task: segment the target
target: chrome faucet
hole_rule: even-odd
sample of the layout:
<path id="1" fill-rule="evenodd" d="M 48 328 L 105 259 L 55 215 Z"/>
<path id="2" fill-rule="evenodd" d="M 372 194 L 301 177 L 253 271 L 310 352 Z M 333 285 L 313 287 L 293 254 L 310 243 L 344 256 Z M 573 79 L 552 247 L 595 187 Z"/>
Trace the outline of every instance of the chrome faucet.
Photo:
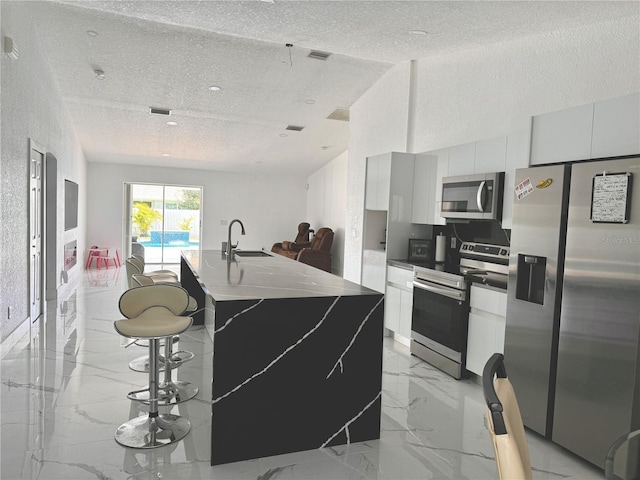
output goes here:
<path id="1" fill-rule="evenodd" d="M 226 253 L 227 259 L 232 259 L 234 255 L 235 250 L 238 244 L 232 245 L 231 240 L 231 233 L 232 227 L 236 222 L 240 224 L 241 228 L 241 234 L 245 236 L 245 229 L 242 222 L 238 219 L 233 219 L 230 223 L 228 227 L 228 237 L 226 249 Z"/>

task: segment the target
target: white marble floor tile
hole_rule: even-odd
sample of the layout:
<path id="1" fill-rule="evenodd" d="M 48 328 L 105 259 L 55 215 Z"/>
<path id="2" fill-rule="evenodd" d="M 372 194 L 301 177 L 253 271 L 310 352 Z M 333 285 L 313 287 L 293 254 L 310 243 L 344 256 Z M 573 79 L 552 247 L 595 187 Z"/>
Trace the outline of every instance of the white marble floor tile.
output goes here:
<path id="1" fill-rule="evenodd" d="M 86 271 L 67 299 L 47 305 L 45 317 L 32 339 L 19 340 L 13 349 L 3 353 L 0 388 L 1 426 L 1 478 L 9 480 L 126 479 L 206 479 L 241 480 L 312 479 L 323 480 L 486 479 L 497 478 L 493 448 L 484 425 L 484 404 L 481 388 L 472 381 L 457 381 L 411 355 L 406 347 L 386 338 L 383 356 L 383 384 L 380 440 L 275 456 L 211 467 L 208 460 L 210 449 L 211 341 L 204 327 L 195 327 L 182 335 L 176 349 L 192 351 L 197 357 L 173 372 L 173 378 L 197 384 L 200 390 L 196 398 L 182 404 L 160 409 L 187 417 L 193 426 L 188 436 L 176 445 L 149 450 L 134 450 L 121 447 L 113 439 L 115 429 L 128 419 L 144 413 L 147 407 L 126 399 L 126 392 L 146 386 L 148 375 L 128 369 L 129 360 L 147 354 L 146 348 L 134 346 L 123 348 L 127 341 L 114 332 L 113 321 L 119 319 L 118 300 L 125 288 L 124 269 L 106 272 Z M 528 432 L 534 479 L 602 479 L 601 471 L 535 434 Z"/>

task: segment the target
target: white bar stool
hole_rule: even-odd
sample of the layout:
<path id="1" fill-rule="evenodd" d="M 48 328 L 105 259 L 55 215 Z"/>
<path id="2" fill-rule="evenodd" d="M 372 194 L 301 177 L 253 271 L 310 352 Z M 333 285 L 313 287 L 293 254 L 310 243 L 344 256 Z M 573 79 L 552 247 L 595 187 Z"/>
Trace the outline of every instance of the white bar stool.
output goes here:
<path id="1" fill-rule="evenodd" d="M 192 318 L 180 315 L 187 309 L 189 302 L 189 295 L 183 288 L 171 285 L 153 285 L 128 290 L 123 293 L 119 302 L 120 311 L 126 318 L 114 322 L 114 327 L 120 335 L 130 338 L 140 338 L 149 340 L 149 415 L 139 416 L 124 423 L 116 430 L 115 437 L 116 442 L 125 447 L 145 449 L 155 448 L 174 443 L 185 437 L 190 432 L 191 424 L 186 418 L 176 415 L 158 413 L 158 352 L 160 339 L 180 334 L 187 330 L 192 324 Z"/>
<path id="2" fill-rule="evenodd" d="M 137 257 L 128 257 L 125 261 L 127 280 L 129 288 L 134 288 L 143 285 L 164 284 L 181 285 L 175 272 L 167 270 L 158 271 L 163 273 L 155 275 L 150 275 L 142 274 L 142 270 L 145 266 Z M 136 371 L 145 373 L 149 371 L 149 359 L 148 355 L 143 355 L 132 360 L 129 364 L 130 369 Z M 165 359 L 161 354 L 158 358 L 160 365 L 160 371 L 165 370 Z"/>
<path id="3" fill-rule="evenodd" d="M 198 392 L 198 387 L 190 383 L 172 379 L 172 370 L 195 357 L 192 352 L 184 351 L 173 352 L 173 343 L 179 337 L 173 336 L 164 339 L 164 356 L 158 362 L 158 371 L 164 371 L 164 379 L 159 385 L 159 394 L 158 399 L 163 404 L 176 404 L 181 403 L 195 397 Z M 149 395 L 149 388 L 128 393 L 128 398 L 146 403 L 148 403 Z M 143 286 L 154 285 L 153 279 L 145 275 L 135 274 L 132 277 L 137 287 Z M 189 304 L 185 313 L 189 313 L 197 310 L 197 302 L 193 297 L 189 296 Z M 148 369 L 148 356 L 146 364 Z"/>

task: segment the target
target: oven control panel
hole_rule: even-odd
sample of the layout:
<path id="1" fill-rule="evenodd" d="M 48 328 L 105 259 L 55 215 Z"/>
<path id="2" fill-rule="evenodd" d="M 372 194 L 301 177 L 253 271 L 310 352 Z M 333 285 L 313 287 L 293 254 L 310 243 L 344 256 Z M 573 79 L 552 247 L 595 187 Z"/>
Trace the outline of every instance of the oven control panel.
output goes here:
<path id="1" fill-rule="evenodd" d="M 464 257 L 481 257 L 489 261 L 496 261 L 500 263 L 508 262 L 509 258 L 509 247 L 507 246 L 494 245 L 471 242 L 462 242 L 459 252 Z"/>

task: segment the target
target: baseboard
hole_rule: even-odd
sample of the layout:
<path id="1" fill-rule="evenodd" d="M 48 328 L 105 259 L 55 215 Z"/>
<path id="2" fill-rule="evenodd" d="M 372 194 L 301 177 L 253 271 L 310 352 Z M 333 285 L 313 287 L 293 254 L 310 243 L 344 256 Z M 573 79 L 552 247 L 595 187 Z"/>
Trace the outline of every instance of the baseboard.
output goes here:
<path id="1" fill-rule="evenodd" d="M 482 377 L 472 372 L 469 372 L 469 380 L 474 383 L 478 385 L 482 386 Z"/>
<path id="2" fill-rule="evenodd" d="M 31 340 L 30 333 L 30 319 L 28 316 L 0 345 L 0 359 L 4 359 L 16 346 L 21 345 L 28 346 Z"/>
<path id="3" fill-rule="evenodd" d="M 57 292 L 54 298 L 58 300 L 63 301 L 69 298 L 77 289 L 80 283 L 79 283 L 82 277 L 82 271 L 77 264 L 62 278 L 62 282 L 57 288 Z"/>
<path id="4" fill-rule="evenodd" d="M 394 332 L 393 335 L 393 337 L 395 341 L 404 345 L 408 347 L 410 347 L 411 340 L 399 334 Z"/>

